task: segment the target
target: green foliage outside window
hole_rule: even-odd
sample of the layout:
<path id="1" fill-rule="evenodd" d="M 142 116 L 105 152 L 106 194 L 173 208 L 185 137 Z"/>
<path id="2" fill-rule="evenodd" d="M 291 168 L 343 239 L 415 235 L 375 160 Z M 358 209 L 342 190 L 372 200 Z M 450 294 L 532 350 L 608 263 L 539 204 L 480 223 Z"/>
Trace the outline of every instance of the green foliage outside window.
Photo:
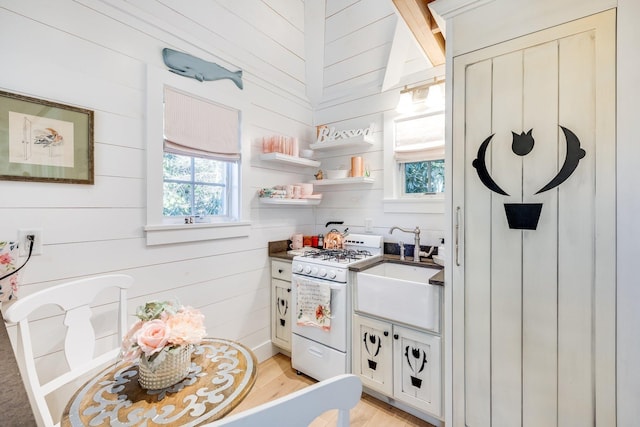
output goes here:
<path id="1" fill-rule="evenodd" d="M 226 199 L 227 187 L 226 183 L 227 171 L 227 162 L 179 155 L 164 152 L 163 165 L 164 177 L 163 216 L 215 216 L 226 215 Z"/>
<path id="2" fill-rule="evenodd" d="M 444 159 L 439 160 L 414 162 L 410 162 L 404 163 L 404 168 L 405 186 L 404 190 L 406 194 L 427 193 L 439 193 L 444 192 L 444 179 L 445 175 L 444 164 Z"/>

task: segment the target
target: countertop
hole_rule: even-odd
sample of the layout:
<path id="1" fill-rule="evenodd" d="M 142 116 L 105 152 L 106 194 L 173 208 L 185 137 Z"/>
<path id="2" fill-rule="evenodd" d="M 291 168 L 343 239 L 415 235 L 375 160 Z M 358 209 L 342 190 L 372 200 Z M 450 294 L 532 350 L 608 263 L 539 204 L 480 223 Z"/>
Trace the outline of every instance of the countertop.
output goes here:
<path id="1" fill-rule="evenodd" d="M 381 258 L 377 258 L 365 261 L 349 268 L 352 271 L 359 272 L 374 266 L 385 262 L 389 262 L 408 265 L 416 265 L 431 268 L 441 270 L 429 279 L 430 284 L 444 286 L 444 271 L 443 267 L 435 263 L 429 258 L 424 258 L 418 264 L 412 260 L 400 260 L 400 255 L 386 254 Z M 273 258 L 292 261 L 294 256 L 287 253 L 289 240 L 284 240 L 280 241 L 268 242 L 268 255 Z"/>
<path id="2" fill-rule="evenodd" d="M 363 262 L 348 268 L 352 271 L 358 272 L 363 271 L 376 265 L 388 262 L 406 265 L 410 265 L 431 268 L 441 270 L 429 279 L 429 284 L 444 286 L 444 271 L 443 267 L 435 263 L 429 258 L 422 259 L 419 263 L 412 260 L 400 260 L 400 255 L 386 254 L 381 258 L 377 258 Z"/>

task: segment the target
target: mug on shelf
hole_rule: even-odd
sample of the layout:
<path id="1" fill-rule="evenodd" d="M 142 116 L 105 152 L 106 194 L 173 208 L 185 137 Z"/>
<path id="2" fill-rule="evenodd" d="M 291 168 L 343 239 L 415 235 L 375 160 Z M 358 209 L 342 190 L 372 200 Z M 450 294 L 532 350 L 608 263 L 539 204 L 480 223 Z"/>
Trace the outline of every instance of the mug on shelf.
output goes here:
<path id="1" fill-rule="evenodd" d="M 304 198 L 304 197 L 312 195 L 313 191 L 313 184 L 311 183 L 298 183 L 294 185 L 300 186 L 301 190 L 301 197 Z"/>
<path id="2" fill-rule="evenodd" d="M 303 234 L 299 233 L 291 235 L 291 244 L 289 245 L 290 249 L 296 250 L 297 249 L 301 249 L 303 246 Z"/>

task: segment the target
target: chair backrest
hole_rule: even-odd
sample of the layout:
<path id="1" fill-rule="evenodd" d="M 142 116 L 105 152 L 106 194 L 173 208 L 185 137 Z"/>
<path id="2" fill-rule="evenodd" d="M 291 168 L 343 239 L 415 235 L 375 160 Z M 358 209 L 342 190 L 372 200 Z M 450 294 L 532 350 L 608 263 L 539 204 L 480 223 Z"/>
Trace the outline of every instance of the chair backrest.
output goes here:
<path id="1" fill-rule="evenodd" d="M 230 416 L 206 425 L 212 427 L 250 427 L 261 426 L 296 427 L 307 426 L 316 418 L 328 410 L 337 409 L 338 413 L 337 427 L 346 427 L 350 426 L 349 417 L 349 411 L 360 401 L 362 390 L 362 382 L 355 374 L 343 374 L 324 380 L 278 399 Z"/>
<path id="2" fill-rule="evenodd" d="M 118 356 L 120 348 L 115 348 L 94 358 L 95 333 L 90 320 L 92 314 L 90 305 L 99 293 L 109 288 L 119 288 L 118 320 L 119 324 L 118 331 L 120 343 L 126 331 L 127 326 L 126 291 L 133 283 L 133 277 L 121 274 L 113 274 L 77 280 L 47 288 L 16 300 L 4 313 L 4 317 L 7 322 L 17 323 L 17 338 L 16 355 L 34 413 L 39 425 L 50 426 L 55 425 L 45 397 L 51 393 L 91 371 L 112 361 Z M 65 311 L 64 324 L 67 328 L 64 340 L 64 353 L 69 367 L 69 371 L 41 385 L 36 368 L 28 316 L 40 307 L 51 304 L 59 306 Z"/>

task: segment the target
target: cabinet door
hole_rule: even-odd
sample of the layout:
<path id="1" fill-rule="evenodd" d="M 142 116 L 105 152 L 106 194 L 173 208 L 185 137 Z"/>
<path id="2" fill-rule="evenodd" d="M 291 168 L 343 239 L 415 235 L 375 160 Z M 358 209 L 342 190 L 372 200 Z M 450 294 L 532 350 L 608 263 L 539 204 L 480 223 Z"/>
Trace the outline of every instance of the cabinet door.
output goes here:
<path id="1" fill-rule="evenodd" d="M 453 426 L 615 426 L 615 299 L 616 295 L 615 254 L 615 11 L 611 10 L 456 57 L 453 66 L 453 169 L 454 243 L 452 296 Z"/>
<path id="2" fill-rule="evenodd" d="M 359 375 L 364 385 L 391 397 L 392 394 L 392 351 L 391 334 L 392 328 L 389 323 L 357 315 L 353 315 L 353 374 Z"/>
<path id="3" fill-rule="evenodd" d="M 406 328 L 393 325 L 393 342 L 394 368 L 393 372 L 394 382 L 393 396 L 397 399 L 406 403 L 422 411 L 429 412 L 437 417 L 441 417 L 441 348 L 440 337 Z"/>
<path id="4" fill-rule="evenodd" d="M 287 351 L 291 351 L 291 313 L 292 309 L 291 304 L 291 283 L 289 282 L 277 279 L 272 279 L 272 343 Z"/>

